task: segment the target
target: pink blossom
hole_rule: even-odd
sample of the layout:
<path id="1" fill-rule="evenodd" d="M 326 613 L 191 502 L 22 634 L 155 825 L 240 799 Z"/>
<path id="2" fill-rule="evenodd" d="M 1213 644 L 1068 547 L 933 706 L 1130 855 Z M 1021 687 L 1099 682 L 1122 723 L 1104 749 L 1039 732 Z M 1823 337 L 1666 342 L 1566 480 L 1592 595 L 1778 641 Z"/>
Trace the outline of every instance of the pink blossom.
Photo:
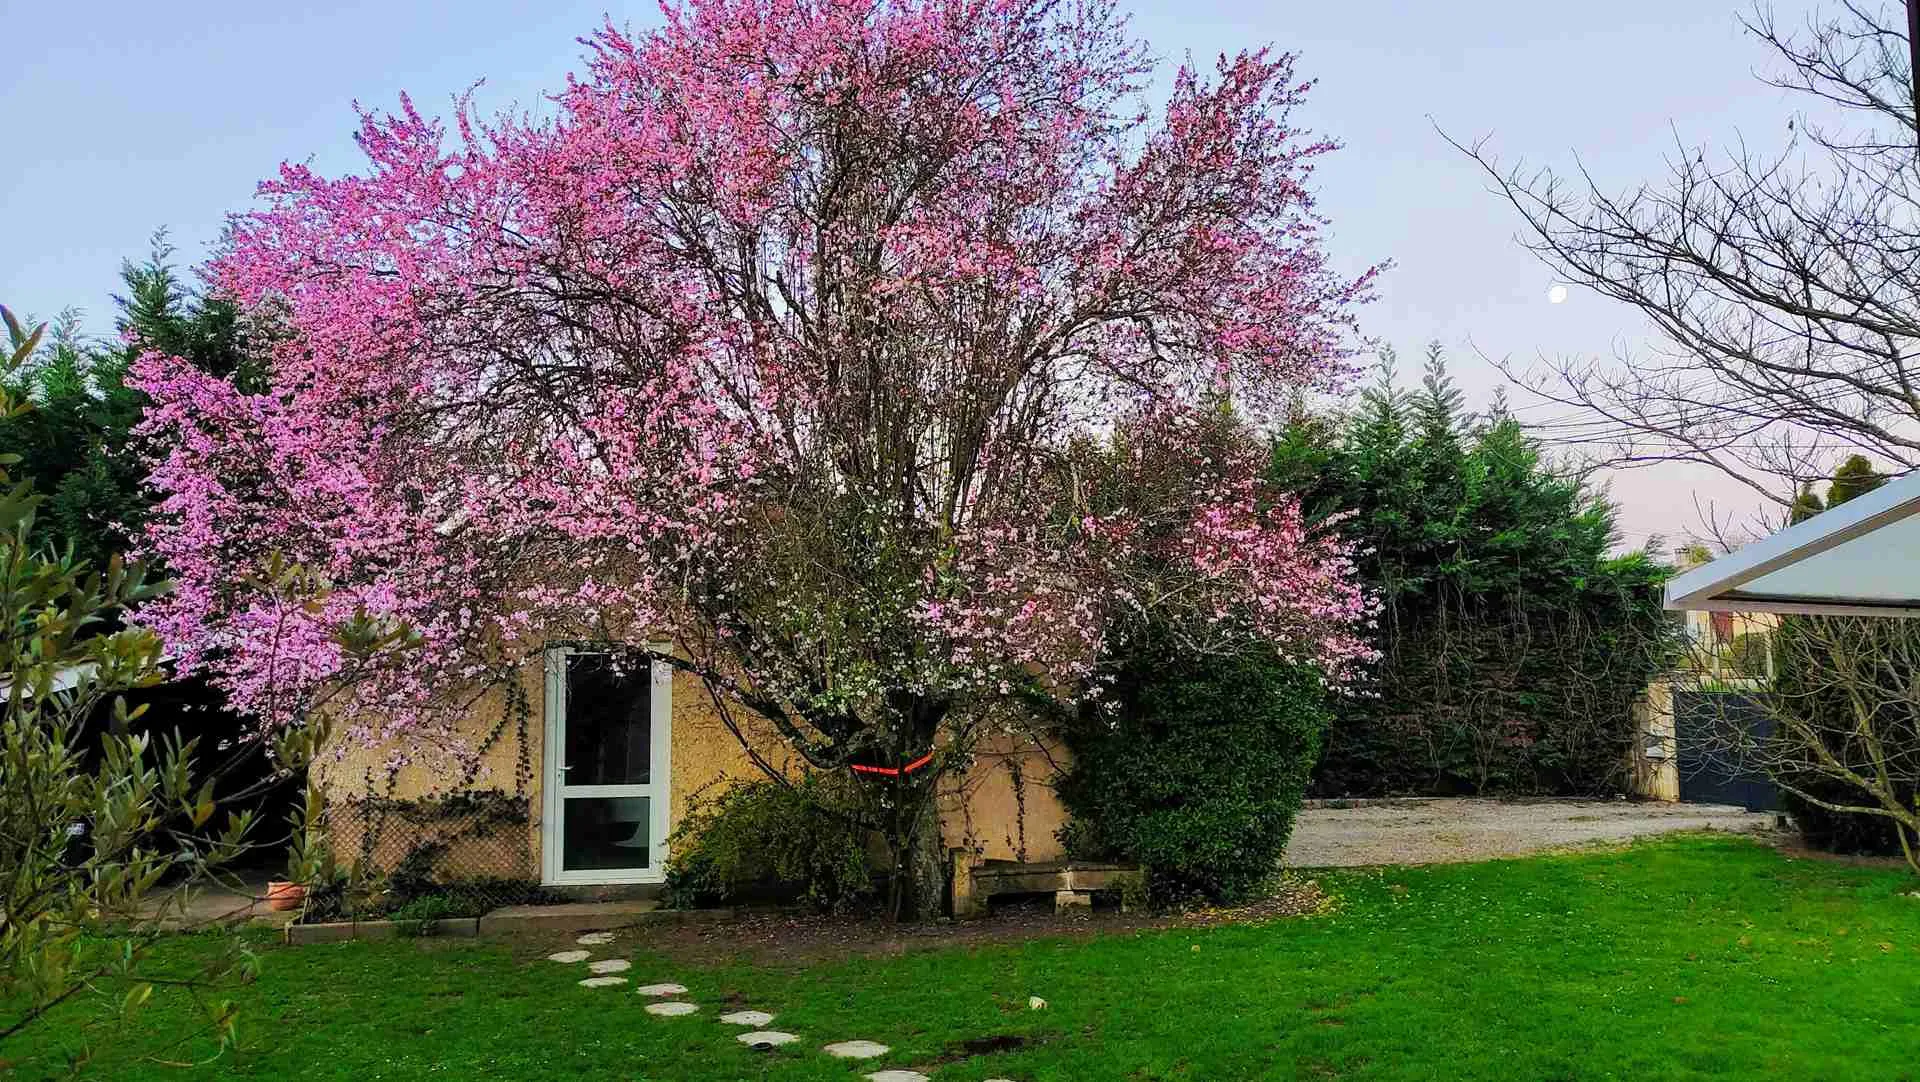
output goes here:
<path id="1" fill-rule="evenodd" d="M 1190 435 L 1222 397 L 1256 425 L 1304 392 L 1338 387 L 1348 374 L 1353 306 L 1367 298 L 1374 272 L 1349 281 L 1329 272 L 1307 176 L 1331 143 L 1298 132 L 1289 113 L 1305 91 L 1284 54 L 1223 57 L 1211 77 L 1183 68 L 1158 119 L 1136 111 L 1152 67 L 1111 6 L 1032 0 L 698 0 L 666 6 L 663 27 L 638 37 L 603 28 L 549 124 L 456 111 L 453 136 L 403 98 L 396 114 L 360 114 L 364 173 L 332 178 L 284 165 L 210 269 L 217 286 L 277 330 L 266 390 L 248 395 L 176 358 L 149 353 L 137 365 L 161 506 L 145 542 L 181 583 L 144 612 L 190 670 L 213 674 L 241 708 L 279 725 L 321 688 L 352 680 L 349 713 L 369 739 L 431 725 L 463 707 L 462 690 L 513 671 L 546 636 L 675 642 L 685 664 L 757 706 L 824 731 L 925 700 L 948 714 L 987 708 L 1020 685 L 1085 696 L 1107 637 L 1145 616 L 1169 611 L 1222 638 L 1256 639 L 1337 679 L 1368 654 L 1358 632 L 1368 610 L 1341 546 L 1306 529 L 1292 500 L 1263 490 L 1251 451 L 1202 460 Z M 350 672 L 334 633 L 356 611 L 410 624 L 421 649 Z M 1118 433 L 1140 501 L 1088 506 L 1075 465 Z M 299 562 L 331 585 L 320 603 L 294 606 L 249 579 L 271 552 Z"/>

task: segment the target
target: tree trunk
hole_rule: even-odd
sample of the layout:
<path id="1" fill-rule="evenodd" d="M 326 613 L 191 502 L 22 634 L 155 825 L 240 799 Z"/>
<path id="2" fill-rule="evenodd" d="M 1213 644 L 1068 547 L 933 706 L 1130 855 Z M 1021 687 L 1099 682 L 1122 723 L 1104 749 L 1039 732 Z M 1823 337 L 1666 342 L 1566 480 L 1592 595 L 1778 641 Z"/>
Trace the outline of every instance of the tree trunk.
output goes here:
<path id="1" fill-rule="evenodd" d="M 892 863 L 888 910 L 894 919 L 921 922 L 933 920 L 944 914 L 946 898 L 946 871 L 936 803 L 937 774 L 921 779 L 902 779 L 893 787 L 892 814 L 886 840 Z"/>
<path id="2" fill-rule="evenodd" d="M 927 786 L 925 799 L 919 802 L 922 810 L 914 822 L 906 862 L 908 871 L 905 916 L 914 921 L 931 921 L 943 915 L 946 903 L 947 869 L 934 794 L 936 786 L 931 778 Z"/>

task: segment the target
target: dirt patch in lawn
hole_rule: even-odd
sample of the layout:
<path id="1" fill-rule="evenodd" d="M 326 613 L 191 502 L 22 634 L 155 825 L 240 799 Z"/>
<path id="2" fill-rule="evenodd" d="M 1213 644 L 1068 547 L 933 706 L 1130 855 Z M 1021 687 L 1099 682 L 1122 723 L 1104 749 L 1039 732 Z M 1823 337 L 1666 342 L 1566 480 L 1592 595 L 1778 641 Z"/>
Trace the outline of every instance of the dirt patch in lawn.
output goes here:
<path id="1" fill-rule="evenodd" d="M 982 1057 L 996 1056 L 1029 1049 L 1049 1043 L 1059 1037 L 1057 1033 L 1001 1034 L 954 1041 L 948 1043 L 942 1053 L 928 1062 L 928 1067 L 962 1063 Z"/>
<path id="2" fill-rule="evenodd" d="M 1196 909 L 1168 914 L 1104 911 L 1089 915 L 1055 915 L 1049 896 L 998 902 L 990 915 L 974 920 L 921 925 L 897 924 L 871 917 L 842 917 L 784 912 L 745 912 L 733 921 L 696 924 L 647 924 L 623 932 L 619 942 L 684 961 L 708 963 L 723 957 L 760 965 L 801 965 L 853 956 L 893 956 L 921 950 L 1017 942 L 1040 938 L 1084 938 L 1178 928 L 1261 922 L 1327 913 L 1332 903 L 1315 880 L 1296 879 L 1283 882 L 1271 896 L 1245 907 Z"/>

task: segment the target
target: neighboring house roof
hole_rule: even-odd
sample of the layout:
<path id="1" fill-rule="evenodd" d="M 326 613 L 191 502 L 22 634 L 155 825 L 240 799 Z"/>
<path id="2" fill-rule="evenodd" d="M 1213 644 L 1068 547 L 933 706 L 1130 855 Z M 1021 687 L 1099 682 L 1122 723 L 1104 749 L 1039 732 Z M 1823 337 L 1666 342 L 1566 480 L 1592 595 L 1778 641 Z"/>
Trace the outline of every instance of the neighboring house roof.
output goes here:
<path id="1" fill-rule="evenodd" d="M 1748 545 L 1731 554 L 1678 575 L 1666 585 L 1667 609 L 1805 614 L 1920 616 L 1920 471 L 1915 471 Z"/>

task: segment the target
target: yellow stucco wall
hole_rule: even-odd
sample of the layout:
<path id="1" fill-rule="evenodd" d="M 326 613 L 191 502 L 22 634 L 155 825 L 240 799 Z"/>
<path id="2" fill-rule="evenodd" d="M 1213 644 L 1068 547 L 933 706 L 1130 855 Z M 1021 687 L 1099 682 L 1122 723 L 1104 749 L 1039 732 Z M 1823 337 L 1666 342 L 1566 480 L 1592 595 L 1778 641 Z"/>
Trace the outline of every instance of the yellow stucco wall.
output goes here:
<path id="1" fill-rule="evenodd" d="M 461 865 L 480 864 L 488 875 L 538 875 L 540 868 L 546 689 L 544 663 L 537 654 L 520 669 L 520 689 L 526 703 L 524 769 L 519 721 L 508 708 L 512 697 L 505 688 L 488 691 L 460 710 L 450 732 L 425 745 L 418 737 L 408 743 L 407 761 L 396 764 L 392 747 L 367 747 L 343 734 L 315 766 L 315 777 L 333 808 L 368 794 L 406 800 L 443 795 L 459 787 L 461 771 L 455 764 L 484 746 L 470 788 L 515 792 L 517 774 L 523 770 L 531 815 L 523 852 L 531 867 L 515 872 L 496 851 L 517 848 L 486 837 L 466 844 L 476 855 Z M 938 800 L 945 845 L 966 848 L 988 859 L 1051 860 L 1061 855 L 1056 833 L 1067 818 L 1050 785 L 1066 753 L 1008 735 L 983 741 L 966 776 L 948 779 Z M 676 673 L 672 686 L 669 832 L 677 827 L 695 798 L 730 784 L 762 776 L 738 738 L 729 730 L 700 680 Z M 729 711 L 751 745 L 776 769 L 798 771 L 801 761 L 772 727 L 743 707 Z M 391 826 L 381 832 L 374 862 L 390 868 L 411 842 Z M 350 861 L 361 849 L 355 827 L 343 817 L 333 839 L 337 853 Z"/>
<path id="2" fill-rule="evenodd" d="M 1030 739 L 1007 735 L 983 741 L 976 749 L 975 763 L 964 777 L 948 779 L 940 798 L 943 842 L 950 848 L 966 848 L 984 859 L 1038 861 L 1058 860 L 1063 854 L 1056 834 L 1068 818 L 1051 784 L 1068 761 L 1066 750 L 1056 745 L 1040 745 Z"/>

